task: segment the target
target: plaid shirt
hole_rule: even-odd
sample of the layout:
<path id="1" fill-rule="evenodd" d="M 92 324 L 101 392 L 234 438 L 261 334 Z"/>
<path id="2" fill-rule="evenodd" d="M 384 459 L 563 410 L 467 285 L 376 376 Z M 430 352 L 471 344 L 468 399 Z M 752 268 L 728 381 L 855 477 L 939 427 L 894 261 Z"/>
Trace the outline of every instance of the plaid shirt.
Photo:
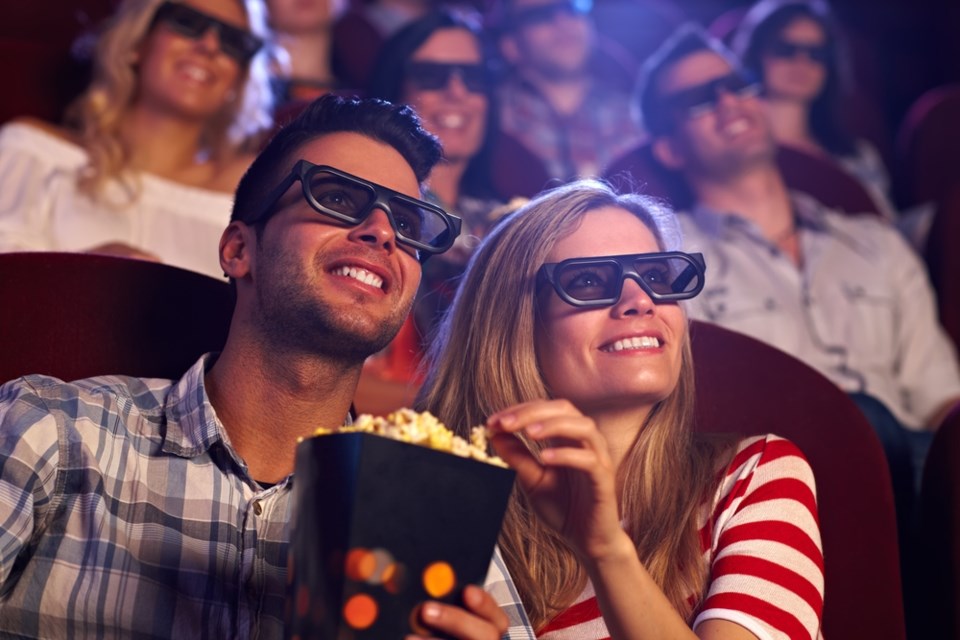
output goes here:
<path id="1" fill-rule="evenodd" d="M 283 638 L 290 487 L 291 477 L 266 490 L 256 483 L 232 447 L 203 387 L 206 355 L 178 381 L 108 376 L 68 383 L 44 376 L 28 376 L 0 387 L 0 637 L 164 638 Z M 495 561 L 491 568 L 492 588 L 502 599 L 513 624 L 524 625 L 525 617 L 507 572 Z"/>
<path id="2" fill-rule="evenodd" d="M 533 85 L 514 74 L 506 79 L 498 88 L 500 129 L 514 138 L 543 161 L 544 167 L 551 178 L 564 181 L 576 178 L 598 177 L 614 161 L 641 142 L 642 134 L 631 115 L 629 94 L 602 83 L 599 79 L 594 81 L 581 107 L 571 114 L 564 116 L 557 113 L 549 102 Z"/>

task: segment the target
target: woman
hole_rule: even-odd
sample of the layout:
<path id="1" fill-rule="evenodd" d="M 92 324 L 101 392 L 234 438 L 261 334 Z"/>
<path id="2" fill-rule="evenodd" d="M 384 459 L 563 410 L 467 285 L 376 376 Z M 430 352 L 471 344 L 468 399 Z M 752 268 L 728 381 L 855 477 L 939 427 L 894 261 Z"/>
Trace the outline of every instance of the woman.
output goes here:
<path id="1" fill-rule="evenodd" d="M 274 82 L 278 105 L 315 99 L 339 88 L 332 59 L 332 36 L 333 24 L 346 9 L 346 2 L 342 0 L 267 0 L 270 25 L 277 43 L 284 53 L 275 73 Z"/>
<path id="2" fill-rule="evenodd" d="M 604 184 L 583 180 L 544 194 L 500 223 L 476 251 L 429 356 L 429 370 L 417 404 L 461 432 L 486 422 L 495 450 L 517 471 L 518 487 L 507 513 L 499 544 L 535 631 L 543 638 L 817 638 L 823 598 L 822 558 L 811 469 L 797 448 L 774 435 L 729 442 L 692 434 L 693 378 L 686 314 L 676 301 L 694 296 L 702 288 L 703 270 L 695 256 L 665 252 L 677 244 L 676 221 L 651 200 L 637 195 L 617 195 Z"/>
<path id="3" fill-rule="evenodd" d="M 383 413 L 409 404 L 415 391 L 421 337 L 431 334 L 436 320 L 452 299 L 455 284 L 474 246 L 485 234 L 503 203 L 491 185 L 489 151 L 486 132 L 493 130 L 489 74 L 477 25 L 463 14 L 449 11 L 436 11 L 406 26 L 385 44 L 378 57 L 368 95 L 412 105 L 422 119 L 425 128 L 439 138 L 444 150 L 444 158 L 429 175 L 427 198 L 459 216 L 463 221 L 463 231 L 452 249 L 424 264 L 423 283 L 414 310 L 414 317 L 387 350 L 369 361 L 360 385 L 357 406 L 363 412 Z"/>
<path id="4" fill-rule="evenodd" d="M 819 155 L 828 155 L 835 159 L 866 187 L 885 216 L 894 220 L 896 213 L 890 200 L 888 172 L 877 150 L 866 140 L 856 139 L 842 122 L 840 116 L 840 101 L 848 91 L 848 73 L 837 26 L 825 0 L 761 0 L 748 11 L 733 38 L 733 48 L 745 65 L 763 81 L 767 108 L 775 137 L 780 143 Z"/>
<path id="5" fill-rule="evenodd" d="M 186 0 L 180 3 L 158 0 L 125 0 L 98 39 L 91 84 L 68 110 L 68 129 L 28 119 L 13 122 L 0 129 L 0 249 L 85 251 L 156 260 L 220 277 L 216 248 L 231 211 L 233 190 L 250 161 L 257 134 L 269 126 L 270 91 L 260 52 L 263 11 L 257 0 Z"/>

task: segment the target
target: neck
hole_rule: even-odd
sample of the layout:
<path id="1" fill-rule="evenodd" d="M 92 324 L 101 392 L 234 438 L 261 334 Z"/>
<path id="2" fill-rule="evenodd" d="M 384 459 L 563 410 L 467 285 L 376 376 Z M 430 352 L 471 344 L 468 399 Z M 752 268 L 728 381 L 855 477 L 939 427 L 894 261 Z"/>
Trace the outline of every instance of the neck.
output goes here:
<path id="1" fill-rule="evenodd" d="M 294 470 L 295 448 L 298 438 L 312 435 L 317 427 L 335 428 L 343 424 L 352 401 L 362 366 L 362 361 L 346 367 L 341 362 L 302 354 L 279 354 L 233 332 L 237 327 L 233 324 L 227 345 L 205 379 L 210 399 L 237 453 L 246 463 L 253 478 L 259 481 L 275 483 L 290 475 Z"/>
<path id="2" fill-rule="evenodd" d="M 782 238 L 787 231 L 793 227 L 794 223 L 792 208 L 787 188 L 777 167 L 771 162 L 754 168 L 737 176 L 714 180 L 707 178 L 691 178 L 691 182 L 699 203 L 714 211 L 734 213 L 755 223 L 767 239 L 774 242 Z"/>
<path id="3" fill-rule="evenodd" d="M 617 469 L 633 444 L 652 407 L 642 407 L 630 406 L 628 407 L 605 407 L 601 410 L 593 411 L 588 414 L 596 423 L 607 444 L 609 453 L 615 469 Z"/>
<path id="4" fill-rule="evenodd" d="M 121 125 L 121 135 L 131 151 L 131 165 L 134 169 L 177 180 L 180 173 L 197 165 L 201 149 L 200 144 L 205 122 L 185 120 L 157 110 L 140 107 L 134 107 L 126 116 Z"/>
<path id="5" fill-rule="evenodd" d="M 453 161 L 442 161 L 435 166 L 431 172 L 429 180 L 430 189 L 447 209 L 455 208 L 460 194 L 460 182 L 467 168 L 467 160 L 457 160 Z"/>
<path id="6" fill-rule="evenodd" d="M 819 152 L 821 148 L 810 131 L 808 105 L 802 102 L 792 100 L 770 99 L 765 102 L 765 108 L 774 138 L 779 143 Z"/>
<path id="7" fill-rule="evenodd" d="M 277 33 L 277 42 L 289 53 L 290 67 L 289 77 L 294 79 L 322 83 L 329 83 L 333 81 L 333 76 L 331 62 L 331 32 L 329 28 L 302 34 Z"/>
<path id="8" fill-rule="evenodd" d="M 561 77 L 547 77 L 532 70 L 526 70 L 522 75 L 545 97 L 552 107 L 559 115 L 567 116 L 577 111 L 582 106 L 591 86 L 591 80 L 588 74 L 582 73 Z"/>

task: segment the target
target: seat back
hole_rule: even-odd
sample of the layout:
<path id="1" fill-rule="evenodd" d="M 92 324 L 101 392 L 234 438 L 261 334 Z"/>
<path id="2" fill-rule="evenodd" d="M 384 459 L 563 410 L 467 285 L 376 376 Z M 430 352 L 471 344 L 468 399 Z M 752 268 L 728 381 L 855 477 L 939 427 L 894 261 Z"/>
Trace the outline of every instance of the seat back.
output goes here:
<path id="1" fill-rule="evenodd" d="M 713 433 L 738 433 L 746 436 L 773 433 L 788 438 L 802 450 L 810 462 L 816 480 L 825 567 L 825 593 L 823 631 L 825 638 L 860 638 L 904 640 L 905 628 L 895 514 L 891 482 L 882 447 L 871 426 L 851 400 L 828 379 L 788 354 L 752 338 L 709 323 L 693 321 L 691 327 L 697 390 L 697 429 Z"/>
<path id="2" fill-rule="evenodd" d="M 902 184 L 901 188 L 908 205 L 937 200 L 956 183 L 956 177 L 960 172 L 960 83 L 934 88 L 920 96 L 909 109 L 898 131 L 897 148 L 899 177 Z"/>
<path id="3" fill-rule="evenodd" d="M 924 609 L 918 617 L 918 637 L 931 638 L 960 638 L 960 411 L 955 411 L 944 423 L 934 438 L 925 466 L 921 494 L 921 577 L 917 584 L 921 591 L 916 600 Z"/>
<path id="4" fill-rule="evenodd" d="M 226 282 L 174 267 L 132 259 L 83 254 L 38 252 L 0 254 L 0 382 L 31 373 L 42 373 L 70 380 L 105 374 L 119 374 L 176 379 L 182 375 L 203 352 L 220 350 L 224 343 L 233 309 L 233 295 Z"/>

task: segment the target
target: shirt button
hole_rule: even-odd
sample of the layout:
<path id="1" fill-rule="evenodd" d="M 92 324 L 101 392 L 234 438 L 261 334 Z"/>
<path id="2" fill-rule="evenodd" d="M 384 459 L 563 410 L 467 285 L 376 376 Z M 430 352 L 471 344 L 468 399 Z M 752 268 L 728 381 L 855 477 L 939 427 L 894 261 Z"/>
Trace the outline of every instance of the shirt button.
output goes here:
<path id="1" fill-rule="evenodd" d="M 259 516 L 262 514 L 263 510 L 262 504 L 260 500 L 258 500 L 254 502 L 253 509 L 255 515 Z"/>

